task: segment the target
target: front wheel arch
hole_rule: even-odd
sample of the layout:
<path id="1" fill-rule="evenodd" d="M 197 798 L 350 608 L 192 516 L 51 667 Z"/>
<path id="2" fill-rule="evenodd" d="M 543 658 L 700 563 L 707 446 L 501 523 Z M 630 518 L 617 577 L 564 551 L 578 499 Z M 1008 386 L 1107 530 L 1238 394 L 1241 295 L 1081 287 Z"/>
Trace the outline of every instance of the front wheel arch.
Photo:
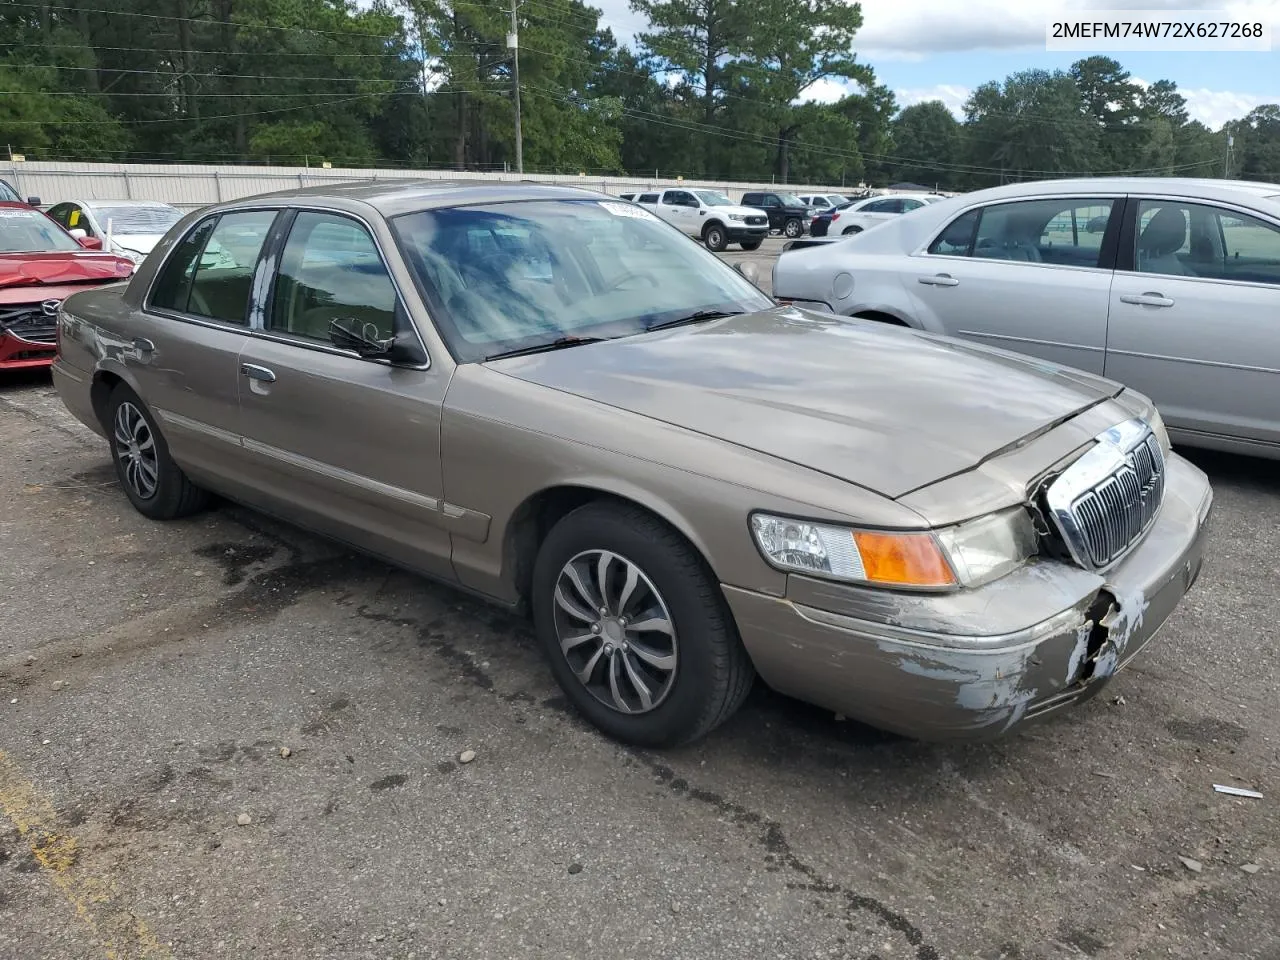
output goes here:
<path id="1" fill-rule="evenodd" d="M 601 501 L 638 509 L 671 528 L 684 539 L 714 574 L 714 568 L 705 544 L 694 532 L 691 524 L 675 510 L 637 490 L 610 489 L 603 484 L 592 484 L 588 482 L 559 484 L 545 488 L 527 497 L 509 516 L 503 538 L 502 576 L 522 605 L 527 607 L 530 598 L 533 564 L 544 540 L 556 523 L 569 513 L 592 502 Z"/>
<path id="2" fill-rule="evenodd" d="M 863 319 L 870 320 L 896 326 L 907 327 L 913 326 L 902 318 L 886 312 L 870 310 L 861 312 L 851 315 L 857 319 Z"/>

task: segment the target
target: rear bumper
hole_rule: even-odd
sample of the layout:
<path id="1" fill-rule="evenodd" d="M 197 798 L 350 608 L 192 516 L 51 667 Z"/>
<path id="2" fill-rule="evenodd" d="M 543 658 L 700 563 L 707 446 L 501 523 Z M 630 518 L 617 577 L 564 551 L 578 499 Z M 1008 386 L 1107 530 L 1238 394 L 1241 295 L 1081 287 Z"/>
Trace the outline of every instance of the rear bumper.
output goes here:
<path id="1" fill-rule="evenodd" d="M 52 364 L 56 356 L 56 346 L 53 342 L 30 340 L 18 336 L 11 331 L 0 332 L 0 370 L 9 370 L 48 367 Z"/>
<path id="2" fill-rule="evenodd" d="M 59 358 L 52 365 L 51 373 L 54 385 L 64 405 L 73 416 L 86 426 L 100 435 L 105 436 L 105 430 L 94 409 L 92 401 L 92 377 Z"/>
<path id="3" fill-rule="evenodd" d="M 725 593 L 745 644 L 763 680 L 782 692 L 901 735 L 933 741 L 993 739 L 1019 726 L 1095 696 L 1154 637 L 1200 574 L 1213 494 L 1203 473 L 1175 454 L 1169 460 L 1165 503 L 1150 533 L 1121 563 L 1103 576 L 1053 561 L 1035 562 L 1000 581 L 958 595 L 906 596 L 790 576 L 785 599 L 725 587 Z"/>

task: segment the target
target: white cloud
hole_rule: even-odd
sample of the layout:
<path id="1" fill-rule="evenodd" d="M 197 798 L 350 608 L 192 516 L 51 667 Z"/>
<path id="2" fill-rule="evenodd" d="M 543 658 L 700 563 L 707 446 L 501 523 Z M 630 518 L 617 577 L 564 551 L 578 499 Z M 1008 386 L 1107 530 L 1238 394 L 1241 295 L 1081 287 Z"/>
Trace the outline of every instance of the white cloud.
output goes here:
<path id="1" fill-rule="evenodd" d="M 1240 19 L 1270 21 L 1274 32 L 1280 28 L 1280 0 L 1237 0 L 1225 3 L 1220 0 L 1144 0 L 1139 4 L 1129 0 L 1025 0 L 1017 7 L 1006 0 L 968 0 L 964 4 L 949 0 L 861 0 L 864 22 L 857 41 L 858 52 L 866 60 L 920 60 L 933 53 L 1044 48 L 1047 22 L 1054 16 L 1091 10 L 1129 9 L 1182 11 L 1201 10 L 1221 10 Z"/>
<path id="2" fill-rule="evenodd" d="M 1277 101 L 1276 97 L 1267 98 L 1255 95 L 1204 89 L 1183 89 L 1178 90 L 1187 99 L 1187 110 L 1190 118 L 1201 122 L 1212 129 L 1217 130 L 1228 121 L 1241 118 L 1256 107 L 1265 103 Z"/>
<path id="3" fill-rule="evenodd" d="M 853 84 L 841 78 L 824 78 L 817 81 L 808 88 L 800 99 L 801 102 L 834 103 L 854 92 L 858 88 Z"/>
<path id="4" fill-rule="evenodd" d="M 901 89 L 894 90 L 895 99 L 901 108 L 920 103 L 937 100 L 942 102 L 958 119 L 963 119 L 963 105 L 972 91 L 968 87 L 957 85 L 941 84 L 930 87 Z"/>

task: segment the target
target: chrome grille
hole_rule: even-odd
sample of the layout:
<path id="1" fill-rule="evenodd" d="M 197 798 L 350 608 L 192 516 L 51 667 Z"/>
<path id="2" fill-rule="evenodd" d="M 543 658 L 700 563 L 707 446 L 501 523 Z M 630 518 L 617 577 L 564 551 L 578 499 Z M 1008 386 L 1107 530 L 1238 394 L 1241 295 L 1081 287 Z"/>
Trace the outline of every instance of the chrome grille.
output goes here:
<path id="1" fill-rule="evenodd" d="M 1165 460 L 1157 437 L 1143 421 L 1133 419 L 1099 435 L 1096 445 L 1054 480 L 1045 493 L 1051 517 L 1072 557 L 1083 567 L 1102 570 L 1123 556 L 1143 535 L 1155 519 L 1163 499 Z"/>
<path id="2" fill-rule="evenodd" d="M 747 216 L 745 221 L 748 225 L 757 226 L 763 225 L 767 223 L 767 216 L 752 215 L 751 216 Z"/>
<path id="3" fill-rule="evenodd" d="M 56 311 L 53 315 L 45 311 L 41 303 L 32 304 L 10 305 L 0 306 L 0 331 L 11 332 L 15 335 L 29 341 L 54 343 L 56 335 Z"/>

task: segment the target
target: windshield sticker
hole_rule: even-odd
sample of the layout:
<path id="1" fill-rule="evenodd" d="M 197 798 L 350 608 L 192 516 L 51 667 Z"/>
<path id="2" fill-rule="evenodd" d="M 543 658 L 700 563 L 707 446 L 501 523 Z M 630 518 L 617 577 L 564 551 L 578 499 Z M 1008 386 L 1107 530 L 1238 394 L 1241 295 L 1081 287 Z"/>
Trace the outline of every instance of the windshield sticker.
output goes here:
<path id="1" fill-rule="evenodd" d="M 624 202 L 602 201 L 598 204 L 607 211 L 616 216 L 635 219 L 656 220 L 655 216 L 642 208 Z"/>

